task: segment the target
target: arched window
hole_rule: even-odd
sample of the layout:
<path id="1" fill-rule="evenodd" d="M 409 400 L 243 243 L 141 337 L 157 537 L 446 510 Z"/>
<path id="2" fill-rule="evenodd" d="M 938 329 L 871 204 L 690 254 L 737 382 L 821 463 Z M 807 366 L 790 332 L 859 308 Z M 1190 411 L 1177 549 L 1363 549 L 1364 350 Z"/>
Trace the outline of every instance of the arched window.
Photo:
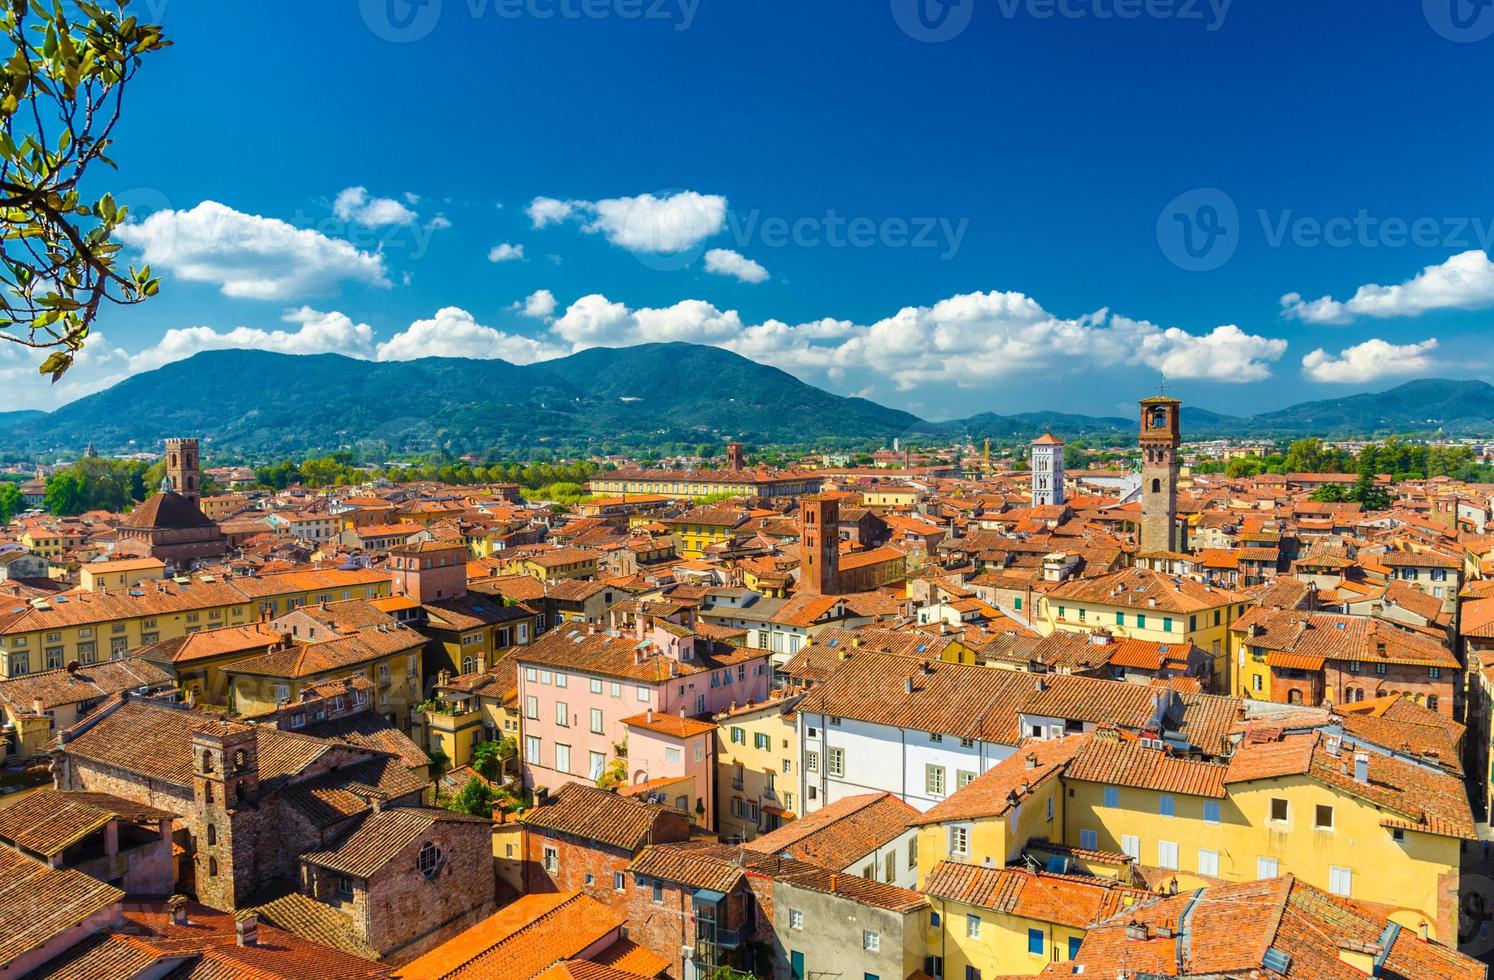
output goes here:
<path id="1" fill-rule="evenodd" d="M 208 873 L 210 877 L 216 877 L 218 874 L 218 865 L 216 858 L 210 857 L 208 863 Z"/>
<path id="2" fill-rule="evenodd" d="M 246 752 L 242 749 L 237 749 L 234 754 L 234 769 L 239 772 L 245 768 L 247 757 Z"/>
<path id="3" fill-rule="evenodd" d="M 208 750 L 204 750 L 202 758 L 202 763 L 201 767 L 203 772 L 210 773 L 214 771 L 214 763 L 212 753 Z"/>
<path id="4" fill-rule="evenodd" d="M 205 803 L 211 804 L 213 801 L 213 783 L 209 782 L 204 784 L 204 797 Z"/>
<path id="5" fill-rule="evenodd" d="M 428 879 L 433 878 L 444 860 L 444 856 L 440 848 L 433 842 L 427 841 L 419 851 L 417 861 L 417 868 L 421 875 Z"/>
<path id="6" fill-rule="evenodd" d="M 1152 482 L 1151 493 L 1161 493 L 1161 486 L 1160 479 L 1154 478 Z"/>
<path id="7" fill-rule="evenodd" d="M 235 784 L 235 797 L 236 801 L 242 803 L 246 798 L 247 793 L 246 792 L 245 785 L 242 781 Z"/>
<path id="8" fill-rule="evenodd" d="M 212 824 L 208 824 L 206 834 L 207 844 L 210 846 L 216 845 L 217 841 L 216 827 Z"/>
<path id="9" fill-rule="evenodd" d="M 1301 704 L 1303 701 L 1303 696 L 1300 690 L 1294 689 L 1289 691 L 1288 696 L 1288 703 L 1293 704 Z"/>

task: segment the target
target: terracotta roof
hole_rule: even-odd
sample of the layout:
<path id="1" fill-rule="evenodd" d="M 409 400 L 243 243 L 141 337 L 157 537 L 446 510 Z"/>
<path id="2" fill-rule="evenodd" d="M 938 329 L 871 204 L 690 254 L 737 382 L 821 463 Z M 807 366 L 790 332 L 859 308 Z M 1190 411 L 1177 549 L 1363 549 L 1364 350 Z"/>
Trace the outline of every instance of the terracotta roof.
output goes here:
<path id="1" fill-rule="evenodd" d="M 238 661 L 223 667 L 224 671 L 232 675 L 253 675 L 280 678 L 306 678 L 330 671 L 365 665 L 388 656 L 411 650 L 422 649 L 426 641 L 423 635 L 403 625 L 396 625 L 385 629 L 364 630 L 334 639 L 291 647 Z"/>
<path id="2" fill-rule="evenodd" d="M 1002 816 L 1021 804 L 1053 776 L 1062 772 L 1074 755 L 1090 741 L 1091 735 L 1084 734 L 1049 740 L 1028 741 L 1018 747 L 1017 751 L 926 812 L 909 820 L 911 824 L 922 825 Z"/>
<path id="3" fill-rule="evenodd" d="M 181 664 L 239 653 L 248 654 L 265 652 L 282 641 L 280 631 L 264 623 L 257 621 L 251 624 L 204 630 L 143 647 L 136 651 L 136 656 L 155 662 Z"/>
<path id="4" fill-rule="evenodd" d="M 1124 887 L 1114 880 L 1037 872 L 1021 867 L 986 867 L 941 860 L 930 874 L 923 891 L 930 896 L 1017 917 L 1085 930 L 1093 922 L 1137 908 L 1155 898 L 1154 893 L 1144 889 Z"/>
<path id="5" fill-rule="evenodd" d="M 365 879 L 371 877 L 401 849 L 419 839 L 439 823 L 467 823 L 492 824 L 489 818 L 471 816 L 441 809 L 421 806 L 397 806 L 368 812 L 355 830 L 335 846 L 301 855 L 301 861 L 354 877 Z"/>
<path id="6" fill-rule="evenodd" d="M 0 700 L 17 712 L 32 712 L 38 700 L 44 710 L 91 701 L 143 687 L 156 688 L 172 685 L 171 675 L 135 656 L 78 666 L 76 673 L 61 669 L 23 675 L 0 681 Z"/>
<path id="7" fill-rule="evenodd" d="M 622 724 L 670 737 L 683 739 L 716 731 L 716 725 L 711 721 L 688 717 L 682 714 L 649 711 L 621 719 Z"/>
<path id="8" fill-rule="evenodd" d="M 1213 587 L 1194 579 L 1172 576 L 1144 568 L 1131 568 L 1091 578 L 1082 578 L 1063 583 L 1048 593 L 1049 605 L 1059 604 L 1064 600 L 1135 609 L 1140 612 L 1175 613 L 1197 612 L 1240 601 L 1242 597 L 1222 588 Z"/>
<path id="9" fill-rule="evenodd" d="M 101 792 L 61 791 L 44 788 L 26 795 L 0 811 L 0 838 L 37 855 L 48 858 L 60 854 L 67 848 L 105 827 L 113 820 L 152 825 L 175 817 L 172 813 Z"/>
<path id="10" fill-rule="evenodd" d="M 214 523 L 202 513 L 199 507 L 192 499 L 173 492 L 163 492 L 155 494 L 127 515 L 121 525 L 126 528 L 177 529 L 215 527 Z"/>
<path id="11" fill-rule="evenodd" d="M 902 835 L 919 811 L 892 794 L 883 792 L 846 797 L 780 827 L 743 845 L 747 850 L 776 854 L 837 870 L 844 869 Z"/>
<path id="12" fill-rule="evenodd" d="M 652 836 L 659 818 L 664 815 L 678 815 L 682 812 L 668 806 L 627 798 L 582 784 L 571 783 L 562 786 L 546 804 L 531 809 L 523 818 L 524 825 L 540 830 L 566 834 L 633 852 L 637 850 Z"/>
<path id="13" fill-rule="evenodd" d="M 625 917 L 578 891 L 527 895 L 400 968 L 398 975 L 404 980 L 533 980 L 554 964 L 573 958 L 625 923 Z"/>
<path id="14" fill-rule="evenodd" d="M 1184 758 L 1134 742 L 1095 738 L 1079 752 L 1069 764 L 1066 773 L 1068 779 L 1147 789 L 1161 792 L 1223 799 L 1228 768 L 1220 764 Z"/>
<path id="15" fill-rule="evenodd" d="M 20 957 L 38 950 L 60 934 L 75 928 L 122 899 L 123 892 L 77 871 L 52 867 L 10 848 L 0 848 L 0 969 L 7 969 Z"/>

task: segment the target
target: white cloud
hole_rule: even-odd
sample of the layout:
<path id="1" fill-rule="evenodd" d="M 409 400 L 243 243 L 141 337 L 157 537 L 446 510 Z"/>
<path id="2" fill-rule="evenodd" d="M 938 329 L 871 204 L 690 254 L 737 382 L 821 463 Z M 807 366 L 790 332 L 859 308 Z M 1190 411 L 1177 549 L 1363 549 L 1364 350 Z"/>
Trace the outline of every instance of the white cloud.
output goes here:
<path id="1" fill-rule="evenodd" d="M 1305 356 L 1302 362 L 1304 376 L 1315 381 L 1327 383 L 1363 383 L 1387 377 L 1420 373 L 1431 368 L 1434 361 L 1427 355 L 1438 348 L 1438 341 L 1434 337 L 1418 343 L 1394 345 L 1377 338 L 1343 349 L 1339 354 L 1333 355 L 1320 348 Z"/>
<path id="2" fill-rule="evenodd" d="M 1281 300 L 1284 315 L 1312 323 L 1346 323 L 1358 317 L 1388 318 L 1418 316 L 1428 311 L 1448 309 L 1477 310 L 1494 306 L 1494 263 L 1484 251 L 1475 249 L 1452 256 L 1441 264 L 1428 266 L 1409 281 L 1393 285 L 1366 284 L 1360 287 L 1350 299 L 1341 302 L 1326 296 L 1306 303 L 1298 293 L 1287 293 Z"/>
<path id="3" fill-rule="evenodd" d="M 458 307 L 448 307 L 438 310 L 433 318 L 415 321 L 404 331 L 377 346 L 376 358 L 382 361 L 410 360 L 427 357 L 461 357 L 481 359 L 502 359 L 510 362 L 523 364 L 563 355 L 567 352 L 564 348 L 532 338 L 504 332 L 478 323 L 471 313 Z"/>
<path id="4" fill-rule="evenodd" d="M 535 197 L 525 210 L 532 222 L 533 228 L 538 229 L 544 228 L 549 224 L 562 222 L 569 218 L 574 209 L 573 203 L 552 198 L 544 197 Z"/>
<path id="5" fill-rule="evenodd" d="M 750 283 L 760 283 L 770 278 L 767 270 L 759 263 L 732 250 L 716 248 L 708 250 L 705 254 L 705 270 L 710 273 L 735 277 L 740 281 Z"/>
<path id="6" fill-rule="evenodd" d="M 378 227 L 410 224 L 417 218 L 416 213 L 399 201 L 389 198 L 370 197 L 365 186 L 356 186 L 344 189 L 336 197 L 333 204 L 333 212 L 340 219 L 354 222 L 367 227 Z M 406 194 L 406 198 L 412 205 L 418 201 L 418 197 Z"/>
<path id="7" fill-rule="evenodd" d="M 1056 318 L 1024 293 L 994 292 L 956 295 L 927 307 L 909 307 L 867 326 L 830 318 L 794 325 L 775 320 L 745 325 L 736 311 L 723 311 L 702 300 L 687 300 L 663 309 L 630 309 L 597 293 L 577 299 L 551 326 L 552 335 L 576 348 L 682 340 L 717 345 L 784 368 L 840 380 L 849 369 L 867 372 L 892 380 L 903 391 L 929 383 L 972 388 L 1042 370 L 1054 372 L 1103 369 L 1126 365 L 1149 368 L 1173 379 L 1200 379 L 1226 383 L 1256 382 L 1270 376 L 1270 365 L 1285 353 L 1287 341 L 1249 334 L 1234 325 L 1220 325 L 1202 335 L 1111 314 L 1105 309 L 1080 318 Z"/>
<path id="8" fill-rule="evenodd" d="M 122 225 L 116 232 L 118 239 L 141 250 L 143 261 L 187 281 L 215 283 L 225 296 L 282 301 L 332 293 L 343 280 L 390 286 L 382 256 L 361 251 L 349 243 L 272 218 L 242 213 L 214 201 L 205 201 L 190 210 L 161 210 L 140 221 Z"/>
<path id="9" fill-rule="evenodd" d="M 727 202 L 725 196 L 701 194 L 693 191 L 681 191 L 662 197 L 647 194 L 599 200 L 595 202 L 538 197 L 532 200 L 526 211 L 536 229 L 575 217 L 583 219 L 582 229 L 589 233 L 600 233 L 611 243 L 636 253 L 673 254 L 688 250 L 721 231 L 725 224 Z"/>
<path id="10" fill-rule="evenodd" d="M 550 290 L 540 289 L 532 293 L 521 303 L 515 303 L 512 307 L 527 317 L 545 319 L 553 316 L 557 306 L 556 298 Z"/>
<path id="11" fill-rule="evenodd" d="M 443 214 L 438 213 L 431 218 L 425 225 L 427 230 L 442 230 L 452 228 L 452 222 Z"/>
<path id="12" fill-rule="evenodd" d="M 490 262 L 499 263 L 524 259 L 524 245 L 518 244 L 502 243 L 490 249 L 487 256 Z"/>

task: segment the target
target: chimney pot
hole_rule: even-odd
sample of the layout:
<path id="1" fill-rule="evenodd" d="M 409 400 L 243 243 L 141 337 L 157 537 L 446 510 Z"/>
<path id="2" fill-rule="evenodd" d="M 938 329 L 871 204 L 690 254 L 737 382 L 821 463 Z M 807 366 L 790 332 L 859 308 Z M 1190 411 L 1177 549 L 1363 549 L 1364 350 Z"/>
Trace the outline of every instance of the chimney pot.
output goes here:
<path id="1" fill-rule="evenodd" d="M 249 913 L 236 921 L 236 939 L 239 946 L 248 947 L 257 945 L 257 935 L 258 917 L 256 913 Z"/>

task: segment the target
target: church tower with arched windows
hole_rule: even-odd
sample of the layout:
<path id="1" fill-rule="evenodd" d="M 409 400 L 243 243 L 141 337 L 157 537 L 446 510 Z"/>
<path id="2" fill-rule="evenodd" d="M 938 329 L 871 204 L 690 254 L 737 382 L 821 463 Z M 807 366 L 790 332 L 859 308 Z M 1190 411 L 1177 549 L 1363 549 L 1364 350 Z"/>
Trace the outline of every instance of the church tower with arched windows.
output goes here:
<path id="1" fill-rule="evenodd" d="M 257 805 L 259 790 L 256 726 L 235 722 L 218 722 L 202 726 L 192 732 L 194 812 L 195 819 L 191 823 L 195 850 L 194 871 L 197 897 L 205 904 L 224 909 L 234 909 L 254 886 Z"/>
<path id="2" fill-rule="evenodd" d="M 1033 507 L 1060 505 L 1065 503 L 1064 478 L 1064 443 L 1050 432 L 1032 442 L 1030 458 L 1032 503 Z"/>
<path id="3" fill-rule="evenodd" d="M 1140 553 L 1181 550 L 1177 526 L 1177 486 L 1179 466 L 1180 428 L 1180 401 L 1160 394 L 1141 401 L 1141 420 L 1139 441 L 1142 455 L 1142 512 L 1140 538 Z"/>

